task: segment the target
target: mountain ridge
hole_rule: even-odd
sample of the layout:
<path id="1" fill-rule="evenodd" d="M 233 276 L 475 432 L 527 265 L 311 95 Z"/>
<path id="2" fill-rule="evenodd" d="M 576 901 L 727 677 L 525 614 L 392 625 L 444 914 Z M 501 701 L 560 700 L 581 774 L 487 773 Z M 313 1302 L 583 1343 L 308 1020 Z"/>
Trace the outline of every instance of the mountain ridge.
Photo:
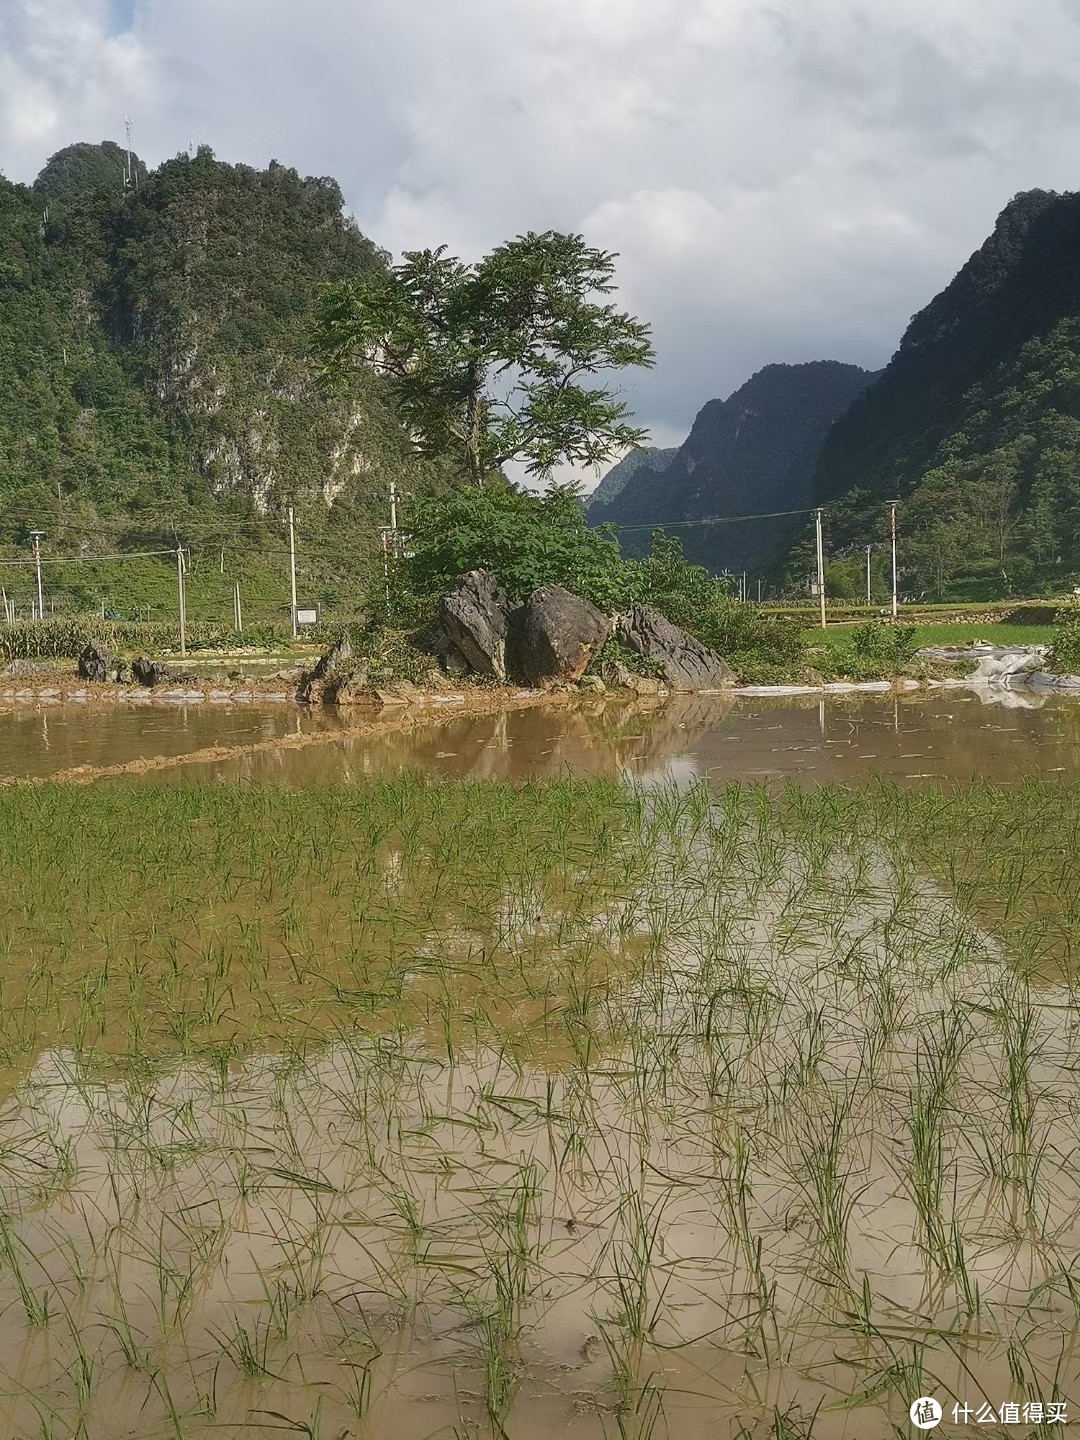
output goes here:
<path id="1" fill-rule="evenodd" d="M 874 378 L 874 373 L 842 362 L 825 360 L 793 365 L 776 363 L 764 366 L 725 399 L 709 400 L 699 411 L 686 441 L 663 471 L 640 469 L 611 502 L 589 506 L 590 524 L 610 523 L 627 527 L 623 546 L 630 554 L 647 550 L 649 525 L 677 524 L 687 555 L 714 570 L 767 568 L 798 527 L 798 520 L 788 516 L 723 525 L 696 525 L 699 521 L 808 508 L 811 498 L 810 481 L 817 452 L 827 427 Z"/>

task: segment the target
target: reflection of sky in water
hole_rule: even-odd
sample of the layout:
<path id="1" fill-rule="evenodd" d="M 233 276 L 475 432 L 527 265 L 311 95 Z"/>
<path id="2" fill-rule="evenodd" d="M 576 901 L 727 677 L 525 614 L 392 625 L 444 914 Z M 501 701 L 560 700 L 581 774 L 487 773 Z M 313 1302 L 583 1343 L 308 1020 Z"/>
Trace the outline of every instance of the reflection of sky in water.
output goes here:
<path id="1" fill-rule="evenodd" d="M 200 754 L 198 761 L 146 771 L 149 780 L 348 784 L 410 768 L 440 776 L 521 781 L 536 777 L 599 776 L 646 783 L 775 779 L 860 783 L 873 775 L 900 782 L 936 778 L 964 780 L 979 775 L 1008 784 L 1033 771 L 1075 775 L 1080 769 L 1080 699 L 998 692 L 992 705 L 986 692 L 951 688 L 919 693 L 776 697 L 719 695 L 671 697 L 667 702 L 643 701 L 617 695 L 483 716 L 451 715 L 441 722 L 372 733 L 346 715 L 283 704 L 140 706 L 17 705 L 0 714 L 0 775 L 44 776 L 76 767 L 104 767 Z M 289 746 L 287 737 L 314 733 L 319 743 Z M 232 755 L 216 754 L 215 747 L 231 747 Z"/>

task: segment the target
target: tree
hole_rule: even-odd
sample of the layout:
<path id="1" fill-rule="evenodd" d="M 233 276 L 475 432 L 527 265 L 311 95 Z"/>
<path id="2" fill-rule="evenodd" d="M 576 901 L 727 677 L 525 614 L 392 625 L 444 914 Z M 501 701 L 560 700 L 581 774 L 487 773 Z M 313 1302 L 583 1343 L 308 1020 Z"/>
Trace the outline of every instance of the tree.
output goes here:
<path id="1" fill-rule="evenodd" d="M 546 477 L 561 462 L 597 467 L 622 450 L 645 442 L 648 432 L 627 423 L 628 410 L 612 389 L 589 384 L 587 378 L 633 366 L 650 366 L 654 360 L 648 325 L 598 299 L 614 290 L 614 255 L 588 246 L 579 235 L 528 232 L 471 265 L 445 254 L 445 248 L 411 252 L 393 269 L 326 287 L 317 324 L 315 344 L 329 378 L 340 377 L 359 365 L 373 368 L 387 377 L 397 408 L 422 456 L 453 454 L 477 486 L 511 460 L 523 461 L 529 474 Z"/>
<path id="2" fill-rule="evenodd" d="M 410 524 L 412 557 L 404 562 L 407 583 L 417 597 L 432 597 L 449 588 L 462 573 L 476 568 L 491 571 L 513 600 L 519 600 L 541 585 L 560 584 L 606 609 L 613 609 L 625 602 L 628 565 L 621 558 L 617 544 L 604 527 L 590 530 L 576 486 L 552 485 L 542 496 L 498 481 L 484 487 L 457 488 L 444 495 L 421 499 Z"/>

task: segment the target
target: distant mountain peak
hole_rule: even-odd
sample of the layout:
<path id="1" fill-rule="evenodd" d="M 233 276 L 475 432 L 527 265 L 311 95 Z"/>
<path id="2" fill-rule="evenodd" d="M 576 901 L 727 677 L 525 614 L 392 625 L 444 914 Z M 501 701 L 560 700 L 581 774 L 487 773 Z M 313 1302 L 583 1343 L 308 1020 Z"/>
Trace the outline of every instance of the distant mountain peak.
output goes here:
<path id="1" fill-rule="evenodd" d="M 716 569 L 759 566 L 781 548 L 794 526 L 781 520 L 695 527 L 693 521 L 803 508 L 810 504 L 810 482 L 817 451 L 830 424 L 875 377 L 858 366 L 835 361 L 815 361 L 798 364 L 771 363 L 761 368 L 725 400 L 709 400 L 698 413 L 688 438 L 663 470 L 639 464 L 610 501 L 598 496 L 590 507 L 590 522 L 610 521 L 627 528 L 623 543 L 629 554 L 647 550 L 651 524 L 678 523 L 687 555 Z"/>

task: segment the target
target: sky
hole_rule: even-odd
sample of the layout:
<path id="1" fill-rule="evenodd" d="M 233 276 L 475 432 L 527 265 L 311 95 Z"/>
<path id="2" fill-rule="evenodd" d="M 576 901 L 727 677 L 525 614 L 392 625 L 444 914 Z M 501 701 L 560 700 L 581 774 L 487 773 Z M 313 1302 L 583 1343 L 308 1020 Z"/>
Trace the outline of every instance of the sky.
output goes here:
<path id="1" fill-rule="evenodd" d="M 832 358 L 876 368 L 888 362 L 911 315 L 940 290 L 991 230 L 998 211 L 1020 189 L 1080 189 L 1080 0 L 537 0 L 0 0 L 0 173 L 30 182 L 50 153 L 75 140 L 123 139 L 125 113 L 133 116 L 135 148 L 151 166 L 194 143 L 209 143 L 221 159 L 264 165 L 273 157 L 307 174 L 335 175 L 361 228 L 390 252 L 442 244 L 468 259 L 525 230 L 567 229 L 618 253 L 619 301 L 653 325 L 657 366 L 624 378 L 624 396 L 657 445 L 680 443 L 705 400 L 726 396 L 765 363 Z"/>

